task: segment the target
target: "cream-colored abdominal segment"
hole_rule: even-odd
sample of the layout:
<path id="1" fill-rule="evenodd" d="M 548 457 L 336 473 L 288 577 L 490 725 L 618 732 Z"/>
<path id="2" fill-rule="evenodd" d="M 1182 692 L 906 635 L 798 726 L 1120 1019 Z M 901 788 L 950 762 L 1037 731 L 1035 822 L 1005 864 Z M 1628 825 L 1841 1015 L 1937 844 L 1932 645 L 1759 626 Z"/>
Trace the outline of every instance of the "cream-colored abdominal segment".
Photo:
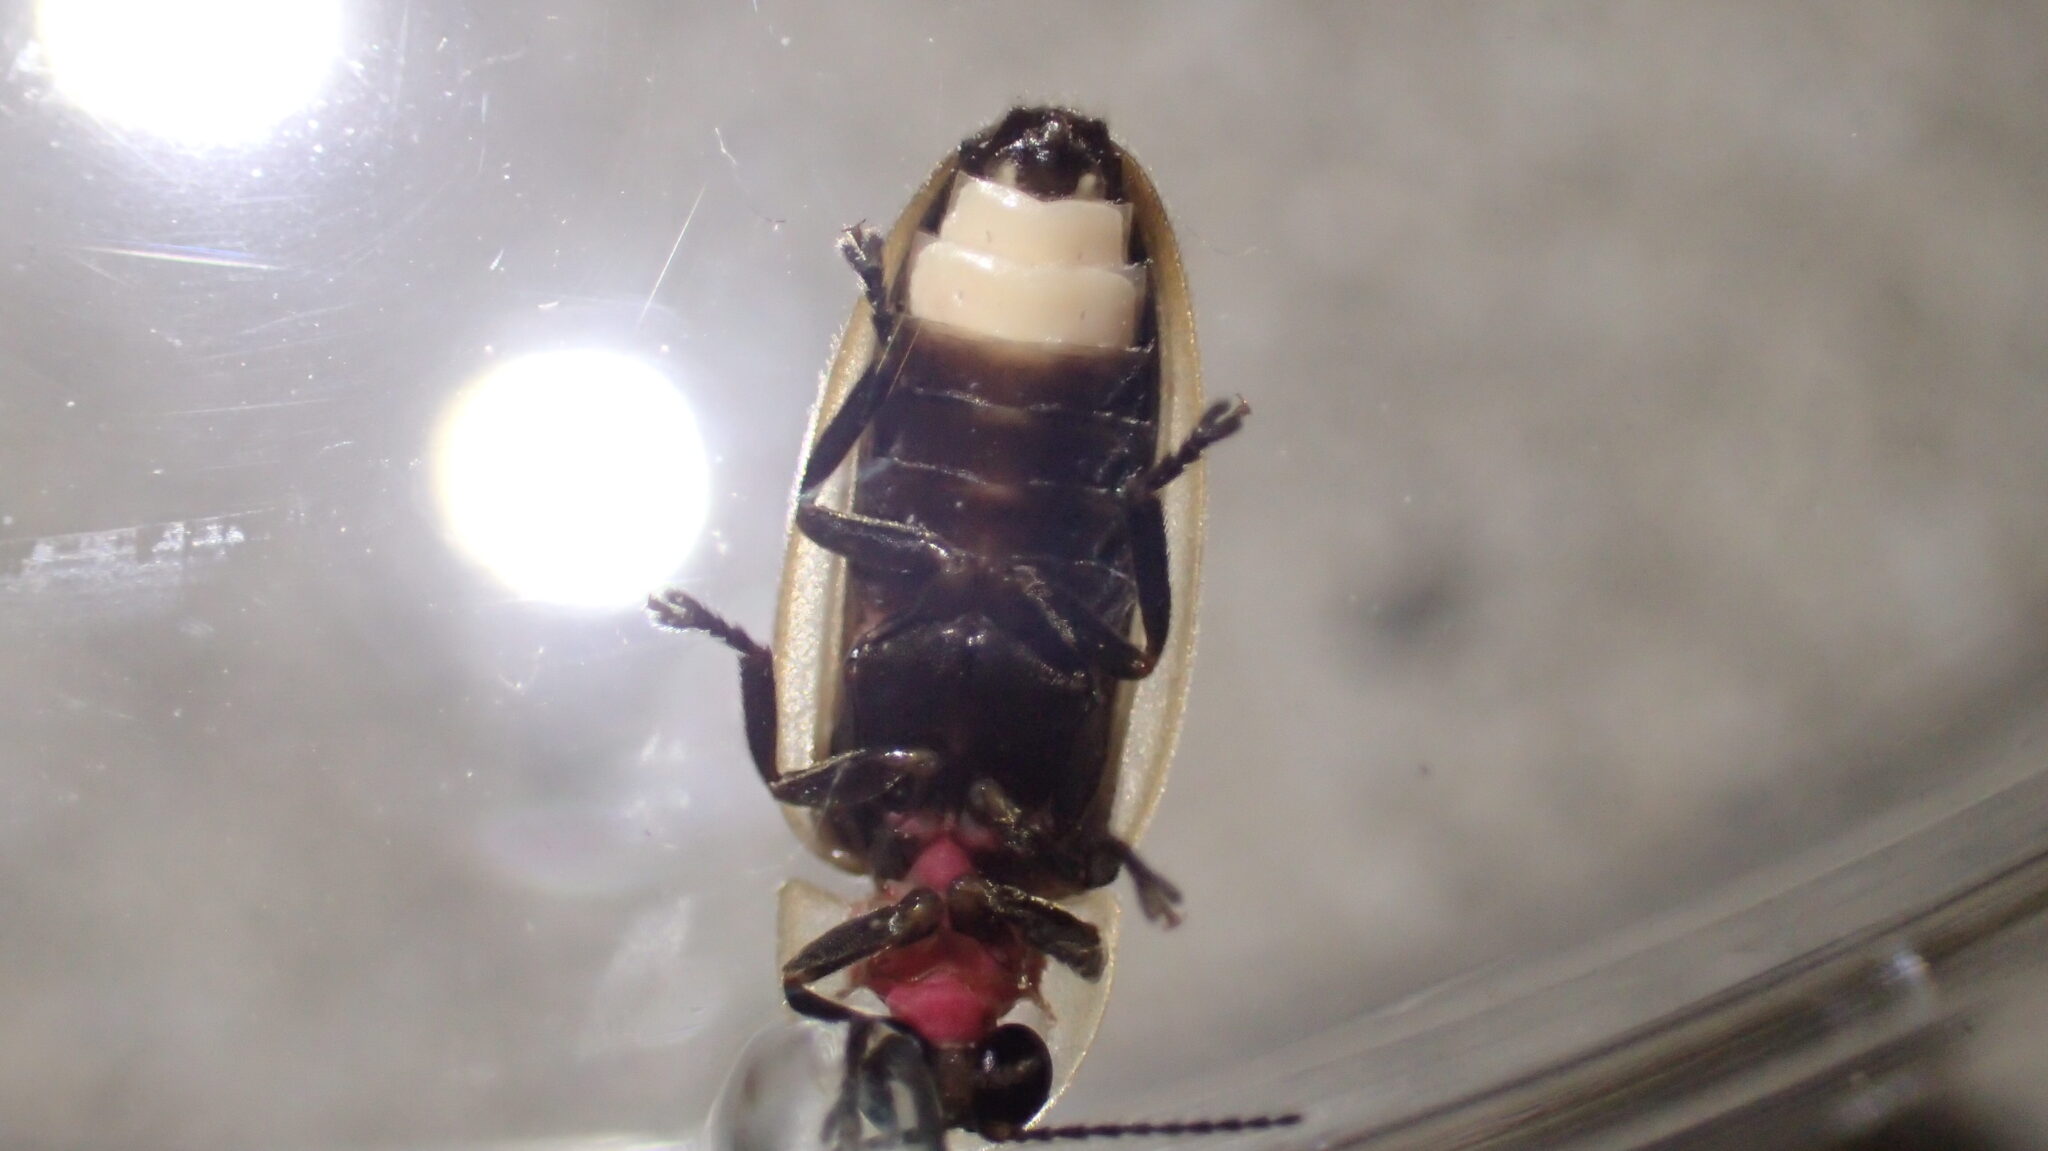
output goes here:
<path id="1" fill-rule="evenodd" d="M 962 175 L 936 235 L 917 236 L 910 259 L 907 306 L 911 314 L 979 334 L 1009 340 L 1124 349 L 1133 343 L 1146 285 L 1144 266 L 1127 264 L 1130 206 L 1089 199 L 1042 200 L 1004 184 Z"/>
<path id="2" fill-rule="evenodd" d="M 950 206 L 939 227 L 938 238 L 973 250 L 1026 264 L 1094 265 L 1119 268 L 1127 262 L 1130 205 L 1083 199 L 1041 200 L 1021 190 L 965 175 L 958 177 Z"/>
<path id="3" fill-rule="evenodd" d="M 1026 264 L 972 251 L 946 241 L 922 235 L 912 257 L 907 306 L 913 315 L 993 337 L 1019 341 L 1061 343 L 1104 348 L 1127 348 L 1134 339 L 1143 281 L 1143 268 Z"/>

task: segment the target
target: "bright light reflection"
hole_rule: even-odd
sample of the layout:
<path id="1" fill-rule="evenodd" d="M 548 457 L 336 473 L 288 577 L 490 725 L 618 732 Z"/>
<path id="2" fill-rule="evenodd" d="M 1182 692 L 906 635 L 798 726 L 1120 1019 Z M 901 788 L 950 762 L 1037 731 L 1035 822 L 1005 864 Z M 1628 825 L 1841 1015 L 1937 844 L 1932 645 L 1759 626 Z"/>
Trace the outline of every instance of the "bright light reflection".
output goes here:
<path id="1" fill-rule="evenodd" d="M 39 0 L 36 31 L 60 93 L 94 116 L 123 127 L 154 133 L 191 146 L 230 145 L 258 140 L 279 120 L 311 103 L 326 83 L 341 52 L 343 0 Z"/>
<path id="2" fill-rule="evenodd" d="M 663 374 L 637 359 L 599 350 L 534 354 L 505 363 L 461 391 L 442 419 L 434 451 L 434 483 L 447 530 L 462 550 L 523 597 L 588 607 L 635 605 L 679 568 L 704 527 L 708 506 L 709 469 L 695 419 L 682 395 Z"/>

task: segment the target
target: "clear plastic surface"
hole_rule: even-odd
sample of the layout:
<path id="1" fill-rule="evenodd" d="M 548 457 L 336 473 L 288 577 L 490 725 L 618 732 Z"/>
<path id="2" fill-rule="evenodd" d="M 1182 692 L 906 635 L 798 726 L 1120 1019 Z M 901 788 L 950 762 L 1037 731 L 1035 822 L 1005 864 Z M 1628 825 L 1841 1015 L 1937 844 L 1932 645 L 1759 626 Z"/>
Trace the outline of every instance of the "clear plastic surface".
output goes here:
<path id="1" fill-rule="evenodd" d="M 1693 907 L 1537 969 L 1461 981 L 1317 1037 L 1217 1082 L 1154 1105 L 1250 1106 L 1288 1097 L 1303 1099 L 1318 1143 L 1375 1148 L 1602 1147 L 1802 1148 L 1869 1134 L 1936 1095 L 1972 1025 L 2003 1004 L 2017 979 L 2038 978 L 2048 936 L 2048 773 L 2039 762 L 2048 726 L 2039 715 L 1978 715 L 1982 725 L 1942 750 L 1941 763 L 1962 782 L 1833 846 Z"/>
<path id="2" fill-rule="evenodd" d="M 760 636 L 773 630 L 791 484 L 819 380 L 858 287 L 832 249 L 842 227 L 891 221 L 944 153 L 1018 100 L 1067 102 L 1105 119 L 1154 179 L 1178 234 L 1209 395 L 1246 394 L 1256 414 L 1210 458 L 1201 622 L 1184 720 L 1144 853 L 1187 894 L 1187 923 L 1170 933 L 1127 918 L 1101 1023 L 1051 1123 L 1302 1112 L 1304 1124 L 1202 1147 L 1802 1147 L 1937 1109 L 1955 1145 L 2048 1146 L 2040 975 L 2048 665 L 2048 379 L 2045 14 L 2039 5 L 1454 3 L 1320 7 L 327 0 L 25 0 L 0 7 L 0 1107 L 8 1146 L 83 1148 L 694 1147 L 753 1037 L 789 1025 L 777 976 L 777 889 L 796 878 L 849 905 L 865 888 L 800 845 L 749 765 L 730 656 L 646 624 L 644 593 L 677 582 Z"/>

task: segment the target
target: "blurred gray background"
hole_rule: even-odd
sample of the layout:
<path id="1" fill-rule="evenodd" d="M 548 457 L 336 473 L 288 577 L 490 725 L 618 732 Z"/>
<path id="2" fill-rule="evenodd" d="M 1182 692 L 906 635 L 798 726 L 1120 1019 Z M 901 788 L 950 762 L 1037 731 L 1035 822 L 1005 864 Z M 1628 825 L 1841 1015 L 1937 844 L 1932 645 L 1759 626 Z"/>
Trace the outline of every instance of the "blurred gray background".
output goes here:
<path id="1" fill-rule="evenodd" d="M 333 1147 L 692 1128 L 744 1038 L 777 1017 L 772 893 L 788 874 L 831 880 L 791 839 L 745 761 L 731 661 L 713 645 L 654 634 L 634 607 L 578 608 L 516 591 L 453 546 L 436 493 L 435 426 L 464 384 L 525 352 L 603 347 L 656 366 L 693 409 L 710 461 L 705 533 L 672 577 L 759 630 L 771 619 L 785 504 L 816 377 L 855 289 L 830 247 L 842 225 L 889 219 L 939 155 L 1015 101 L 1064 101 L 1105 117 L 1165 191 L 1187 252 L 1211 390 L 1249 395 L 1256 419 L 1212 461 L 1210 555 L 1194 701 L 1148 855 L 1190 893 L 1180 931 L 1127 930 L 1108 1020 L 1062 1114 L 1116 1116 L 1119 1098 L 1218 1070 L 1456 975 L 1581 944 L 1827 842 L 1943 782 L 1926 740 L 1972 709 L 2036 705 L 2007 687 L 2048 653 L 2048 328 L 2043 328 L 2048 11 L 2028 3 L 1414 3 L 1341 7 L 723 3 L 351 0 L 306 98 L 235 142 L 166 135 L 148 118 L 232 67 L 191 58 L 149 20 L 72 4 L 172 86 L 116 111 L 90 106 L 50 10 L 16 0 L 0 14 L 0 1123 L 8 1147 Z M 2036 1027 L 2013 1023 L 1959 1076 L 1955 1123 L 1992 1147 L 2048 1144 Z M 576 555 L 591 542 L 536 519 L 539 547 Z"/>

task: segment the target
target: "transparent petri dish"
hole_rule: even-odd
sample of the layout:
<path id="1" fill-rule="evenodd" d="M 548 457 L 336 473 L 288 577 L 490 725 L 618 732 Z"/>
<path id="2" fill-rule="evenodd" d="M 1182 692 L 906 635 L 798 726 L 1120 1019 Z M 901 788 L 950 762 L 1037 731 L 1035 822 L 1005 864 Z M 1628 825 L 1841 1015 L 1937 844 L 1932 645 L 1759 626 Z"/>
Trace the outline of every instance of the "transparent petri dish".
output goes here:
<path id="1" fill-rule="evenodd" d="M 1 1113 L 20 1146 L 700 1146 L 723 1085 L 755 1037 L 787 1024 L 776 972 L 777 888 L 799 879 L 851 902 L 864 889 L 799 846 L 749 767 L 729 658 L 646 625 L 645 591 L 679 583 L 760 634 L 772 618 L 792 480 L 819 373 L 858 288 L 831 248 L 842 227 L 891 218 L 943 153 L 1017 101 L 1062 101 L 1104 118 L 1156 179 L 1183 244 L 1210 394 L 1246 394 L 1256 414 L 1210 461 L 1207 550 L 1191 706 L 1145 855 L 1187 893 L 1187 923 L 1167 933 L 1126 915 L 1103 1022 L 1049 1123 L 1300 1112 L 1303 1124 L 1203 1146 L 1817 1146 L 1939 1107 L 1949 1145 L 2047 1142 L 2038 978 L 2048 478 L 2041 297 L 2039 17 L 2025 7 L 1470 5 L 1303 9 L 722 5 L 36 0 L 0 25 L 0 893 Z"/>

